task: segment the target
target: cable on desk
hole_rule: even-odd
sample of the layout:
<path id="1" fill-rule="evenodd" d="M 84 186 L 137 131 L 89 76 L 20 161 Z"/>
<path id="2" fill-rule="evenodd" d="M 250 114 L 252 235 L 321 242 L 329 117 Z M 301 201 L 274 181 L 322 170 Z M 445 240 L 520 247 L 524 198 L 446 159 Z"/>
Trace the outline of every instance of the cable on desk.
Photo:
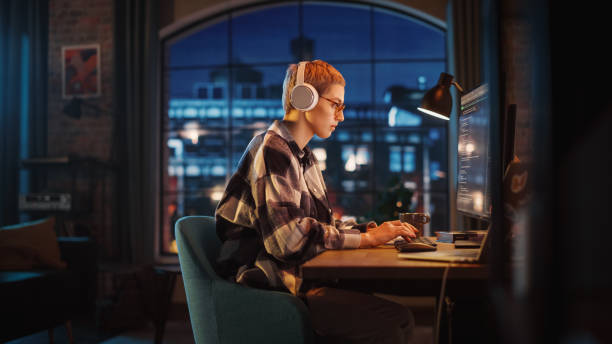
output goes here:
<path id="1" fill-rule="evenodd" d="M 450 267 L 450 263 L 448 263 L 445 268 L 442 279 L 439 299 L 438 300 L 436 315 L 435 333 L 434 340 L 434 344 L 439 344 L 439 333 L 440 321 L 442 309 L 442 305 L 444 298 L 447 278 Z"/>

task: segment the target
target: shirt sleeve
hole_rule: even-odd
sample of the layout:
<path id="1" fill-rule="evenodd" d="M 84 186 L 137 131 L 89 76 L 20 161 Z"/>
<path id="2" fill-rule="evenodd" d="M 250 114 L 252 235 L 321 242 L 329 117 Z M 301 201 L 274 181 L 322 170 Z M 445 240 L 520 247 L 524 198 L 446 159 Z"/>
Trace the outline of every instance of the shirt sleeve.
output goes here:
<path id="1" fill-rule="evenodd" d="M 358 231 L 339 230 L 336 226 L 319 221 L 312 217 L 308 217 L 300 207 L 300 201 L 303 196 L 299 188 L 286 177 L 278 174 L 268 174 L 256 180 L 256 214 L 260 222 L 258 228 L 260 229 L 266 251 L 280 261 L 298 263 L 308 260 L 326 249 L 335 249 L 356 248 L 360 246 L 361 237 Z"/>
<path id="2" fill-rule="evenodd" d="M 373 224 L 377 224 L 373 221 L 371 221 L 362 223 L 358 223 L 354 220 L 352 219 L 348 219 L 350 220 L 343 221 L 339 220 L 335 220 L 335 226 L 340 230 L 350 231 L 359 233 L 363 233 L 367 232 L 367 226 L 372 223 Z"/>

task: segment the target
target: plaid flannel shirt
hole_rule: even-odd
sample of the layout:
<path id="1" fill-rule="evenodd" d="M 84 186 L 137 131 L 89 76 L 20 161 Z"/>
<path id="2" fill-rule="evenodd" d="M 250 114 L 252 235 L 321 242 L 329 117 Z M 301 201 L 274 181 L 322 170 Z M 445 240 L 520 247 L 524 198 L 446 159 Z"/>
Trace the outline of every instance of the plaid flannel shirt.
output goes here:
<path id="1" fill-rule="evenodd" d="M 217 269 L 220 275 L 246 285 L 263 288 L 286 289 L 297 295 L 302 283 L 296 271 L 299 265 L 328 249 L 358 248 L 360 244 L 360 233 L 366 230 L 367 224 L 358 224 L 354 221 L 344 221 L 334 220 L 324 181 L 316 159 L 307 145 L 301 150 L 282 121 L 275 120 L 267 131 L 253 138 L 241 158 L 236 171 L 229 181 L 215 212 L 217 233 L 222 242 L 217 262 Z"/>

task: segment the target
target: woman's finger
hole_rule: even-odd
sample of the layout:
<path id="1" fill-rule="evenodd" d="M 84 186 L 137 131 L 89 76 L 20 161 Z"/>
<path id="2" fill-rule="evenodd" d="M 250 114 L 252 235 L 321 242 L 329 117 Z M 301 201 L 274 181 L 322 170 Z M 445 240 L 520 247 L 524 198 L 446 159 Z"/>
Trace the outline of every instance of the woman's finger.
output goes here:
<path id="1" fill-rule="evenodd" d="M 405 222 L 401 223 L 411 230 L 416 233 L 417 233 L 420 231 L 413 225 Z"/>
<path id="2" fill-rule="evenodd" d="M 406 238 L 406 237 L 415 238 L 416 238 L 416 234 L 413 232 L 409 230 L 403 229 L 401 235 Z"/>
<path id="3" fill-rule="evenodd" d="M 406 222 L 401 222 L 397 225 L 404 227 L 402 228 L 407 228 L 409 230 L 415 232 L 413 233 L 418 233 L 419 231 L 416 227 Z"/>
<path id="4" fill-rule="evenodd" d="M 414 232 L 402 225 L 401 226 L 397 226 L 398 230 L 398 231 L 397 235 L 413 237 L 413 238 L 417 236 L 416 235 Z"/>

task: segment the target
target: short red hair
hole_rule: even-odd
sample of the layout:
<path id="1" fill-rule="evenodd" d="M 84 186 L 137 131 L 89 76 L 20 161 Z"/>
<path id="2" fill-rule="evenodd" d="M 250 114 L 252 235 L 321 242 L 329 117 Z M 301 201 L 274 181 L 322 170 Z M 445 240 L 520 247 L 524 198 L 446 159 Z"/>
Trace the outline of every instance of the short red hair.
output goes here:
<path id="1" fill-rule="evenodd" d="M 340 72 L 331 65 L 324 61 L 320 60 L 314 60 L 306 63 L 304 74 L 304 82 L 311 84 L 321 96 L 325 93 L 331 85 L 338 84 L 344 87 L 346 84 L 345 80 Z M 297 68 L 298 64 L 290 64 L 286 71 L 285 78 L 283 84 L 283 90 L 282 101 L 285 113 L 286 115 L 293 107 L 290 102 L 290 93 L 295 85 L 297 76 Z"/>

